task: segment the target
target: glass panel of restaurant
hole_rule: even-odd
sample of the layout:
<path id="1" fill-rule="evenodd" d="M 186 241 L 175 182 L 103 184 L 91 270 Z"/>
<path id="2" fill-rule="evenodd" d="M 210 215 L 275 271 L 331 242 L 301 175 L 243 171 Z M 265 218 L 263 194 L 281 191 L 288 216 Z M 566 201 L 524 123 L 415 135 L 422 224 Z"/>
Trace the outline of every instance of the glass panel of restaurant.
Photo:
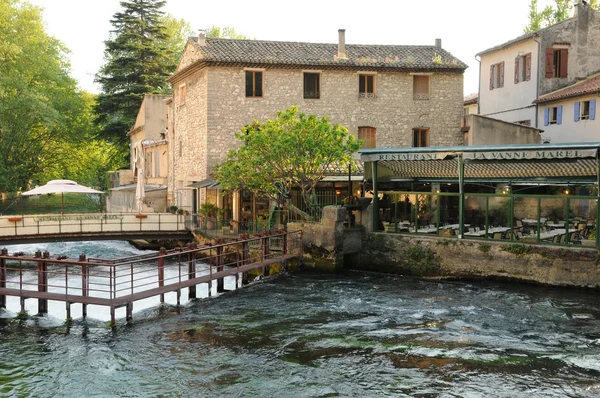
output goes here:
<path id="1" fill-rule="evenodd" d="M 488 198 L 487 196 L 473 195 L 466 195 L 464 203 L 464 221 L 465 225 L 464 230 L 465 230 L 464 234 L 465 238 L 486 238 L 486 213 Z"/>
<path id="2" fill-rule="evenodd" d="M 510 198 L 505 195 L 500 196 L 492 196 L 488 197 L 488 238 L 495 240 L 508 239 L 511 237 L 510 232 L 509 220 L 510 208 Z"/>

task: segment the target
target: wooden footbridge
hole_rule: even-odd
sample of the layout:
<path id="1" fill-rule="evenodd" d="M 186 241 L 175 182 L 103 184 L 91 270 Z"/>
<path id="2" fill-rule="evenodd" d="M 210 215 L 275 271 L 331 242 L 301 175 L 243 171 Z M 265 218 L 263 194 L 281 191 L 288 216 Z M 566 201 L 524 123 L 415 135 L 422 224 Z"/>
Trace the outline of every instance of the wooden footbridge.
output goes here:
<path id="1" fill-rule="evenodd" d="M 81 304 L 83 316 L 87 316 L 87 305 L 110 306 L 111 324 L 115 325 L 115 308 L 126 307 L 126 320 L 132 320 L 133 303 L 139 300 L 159 296 L 162 304 L 165 293 L 176 292 L 179 305 L 182 289 L 189 288 L 189 299 L 196 299 L 196 286 L 207 282 L 209 295 L 213 281 L 217 282 L 217 292 L 224 292 L 224 277 L 234 276 L 236 289 L 241 277 L 242 285 L 246 282 L 249 271 L 258 270 L 261 275 L 268 274 L 270 265 L 278 264 L 285 268 L 289 260 L 302 257 L 302 231 L 290 232 L 280 231 L 273 234 L 266 232 L 262 235 L 253 237 L 241 235 L 240 239 L 227 243 L 200 245 L 192 244 L 169 251 L 162 249 L 156 253 L 116 259 L 88 258 L 83 254 L 75 261 L 62 256 L 53 257 L 47 252 L 36 252 L 33 257 L 27 257 L 22 253 L 9 253 L 7 249 L 0 250 L 0 308 L 6 308 L 6 296 L 20 297 L 21 311 L 25 312 L 25 299 L 38 299 L 38 313 L 48 313 L 48 300 L 66 302 L 67 319 L 71 318 L 70 304 Z"/>
<path id="2" fill-rule="evenodd" d="M 5 216 L 0 216 L 0 245 L 6 245 L 55 241 L 100 240 L 166 239 L 193 239 L 190 229 L 186 223 L 186 216 L 168 213 L 149 213 L 145 214 L 125 213 L 82 213 L 78 214 L 58 215 L 54 214 Z"/>

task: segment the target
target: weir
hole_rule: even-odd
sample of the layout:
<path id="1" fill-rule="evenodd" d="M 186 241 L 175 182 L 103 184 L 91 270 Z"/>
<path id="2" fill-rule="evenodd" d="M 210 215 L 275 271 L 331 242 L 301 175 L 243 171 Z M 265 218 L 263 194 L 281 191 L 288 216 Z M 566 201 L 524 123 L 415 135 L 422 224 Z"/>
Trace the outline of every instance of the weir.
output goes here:
<path id="1" fill-rule="evenodd" d="M 34 257 L 27 257 L 22 253 L 8 253 L 7 249 L 0 250 L 0 308 L 6 308 L 6 296 L 20 297 L 21 311 L 25 312 L 25 299 L 38 299 L 38 313 L 48 313 L 48 300 L 66 302 L 67 319 L 71 318 L 71 304 L 81 304 L 83 316 L 87 315 L 87 305 L 109 306 L 112 326 L 116 324 L 115 309 L 126 307 L 126 321 L 131 320 L 135 301 L 157 296 L 163 304 L 165 292 L 177 292 L 177 305 L 180 304 L 181 289 L 189 289 L 188 295 L 190 299 L 196 298 L 196 286 L 207 282 L 210 297 L 213 280 L 217 282 L 217 293 L 224 292 L 224 277 L 235 276 L 235 288 L 239 287 L 239 277 L 242 276 L 242 285 L 247 284 L 249 271 L 259 270 L 260 275 L 268 275 L 270 265 L 279 264 L 285 269 L 289 260 L 302 257 L 302 231 L 270 233 L 266 232 L 254 237 L 242 236 L 235 241 L 226 243 L 198 245 L 194 243 L 172 250 L 161 249 L 158 253 L 154 253 L 116 259 L 88 258 L 82 254 L 77 261 L 61 256 L 52 257 L 48 252 L 36 252 Z M 208 267 L 208 274 L 198 274 L 198 264 Z"/>

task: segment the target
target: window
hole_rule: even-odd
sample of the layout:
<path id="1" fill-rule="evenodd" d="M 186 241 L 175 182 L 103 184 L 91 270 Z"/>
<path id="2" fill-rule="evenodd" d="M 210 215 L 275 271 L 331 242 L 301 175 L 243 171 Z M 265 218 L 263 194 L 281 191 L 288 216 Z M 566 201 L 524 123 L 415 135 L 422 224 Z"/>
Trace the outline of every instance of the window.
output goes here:
<path id="1" fill-rule="evenodd" d="M 490 90 L 503 87 L 504 83 L 504 61 L 490 66 Z"/>
<path id="2" fill-rule="evenodd" d="M 562 49 L 548 48 L 546 51 L 546 71 L 545 78 L 562 78 L 567 77 L 568 67 L 568 49 Z"/>
<path id="3" fill-rule="evenodd" d="M 574 102 L 574 121 L 585 120 L 594 120 L 595 118 L 596 104 L 596 100 L 590 100 L 588 101 Z"/>
<path id="4" fill-rule="evenodd" d="M 464 109 L 464 115 L 469 115 L 469 109 L 470 108 L 466 107 Z"/>
<path id="5" fill-rule="evenodd" d="M 557 124 L 558 125 L 562 124 L 562 106 L 558 106 L 556 107 L 548 107 L 544 109 L 544 124 L 545 126 Z"/>
<path id="6" fill-rule="evenodd" d="M 185 84 L 181 84 L 179 87 L 179 103 L 180 105 L 184 105 L 185 103 L 186 85 Z"/>
<path id="7" fill-rule="evenodd" d="M 246 97 L 263 97 L 263 71 L 246 71 Z"/>
<path id="8" fill-rule="evenodd" d="M 515 59 L 515 73 L 514 80 L 515 84 L 522 82 L 529 81 L 531 78 L 531 53 L 523 55 L 518 55 Z"/>
<path id="9" fill-rule="evenodd" d="M 429 100 L 429 75 L 413 75 L 413 100 Z"/>
<path id="10" fill-rule="evenodd" d="M 376 79 L 374 74 L 359 74 L 359 98 L 375 98 L 375 83 Z"/>
<path id="11" fill-rule="evenodd" d="M 429 129 L 425 128 L 414 128 L 413 131 L 413 147 L 428 147 L 429 145 Z"/>
<path id="12" fill-rule="evenodd" d="M 372 127 L 358 127 L 358 138 L 364 142 L 361 148 L 376 148 L 376 128 Z"/>
<path id="13" fill-rule="evenodd" d="M 304 73 L 304 99 L 320 99 L 320 73 Z"/>

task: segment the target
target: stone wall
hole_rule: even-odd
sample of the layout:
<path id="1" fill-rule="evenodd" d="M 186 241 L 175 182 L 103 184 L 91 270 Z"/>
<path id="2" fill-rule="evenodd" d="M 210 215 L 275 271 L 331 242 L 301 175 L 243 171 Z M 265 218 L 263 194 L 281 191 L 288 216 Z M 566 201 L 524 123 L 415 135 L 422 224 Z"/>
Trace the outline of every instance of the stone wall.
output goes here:
<path id="1" fill-rule="evenodd" d="M 568 19 L 557 24 L 552 27 L 540 31 L 540 40 L 542 52 L 540 56 L 541 60 L 539 64 L 540 82 L 540 88 L 539 95 L 543 95 L 576 82 L 581 79 L 600 70 L 600 12 L 594 10 L 588 5 L 578 5 L 577 17 Z M 545 48 L 553 48 L 556 44 L 568 44 L 568 76 L 564 78 L 545 78 L 545 67 L 546 57 Z"/>
<path id="2" fill-rule="evenodd" d="M 451 279 L 501 279 L 561 286 L 600 287 L 600 272 L 598 251 L 594 249 L 576 248 L 565 248 L 508 243 L 436 238 L 431 237 L 388 234 L 369 234 L 369 240 L 359 255 L 355 256 L 350 267 L 363 270 L 393 272 L 403 274 L 423 275 Z"/>
<path id="3" fill-rule="evenodd" d="M 345 223 L 347 216 L 347 211 L 344 207 L 330 206 L 326 206 L 323 211 L 322 223 L 308 223 L 296 222 L 287 224 L 287 228 L 289 232 L 303 230 L 304 263 L 316 269 L 335 270 L 339 270 L 343 268 L 344 260 L 344 255 L 361 251 L 362 240 L 365 234 L 364 228 L 358 227 L 350 228 Z"/>
<path id="4" fill-rule="evenodd" d="M 321 71 L 320 99 L 303 99 L 303 71 L 298 69 L 265 69 L 264 74 L 264 98 L 245 98 L 245 70 L 241 67 L 210 67 L 208 73 L 208 90 L 207 127 L 210 144 L 208 159 L 209 167 L 223 160 L 229 150 L 240 144 L 233 136 L 242 127 L 256 120 L 260 122 L 276 117 L 276 112 L 294 105 L 302 112 L 331 117 L 331 121 L 345 126 L 356 136 L 359 126 L 368 126 L 377 128 L 377 147 L 411 147 L 413 143 L 412 129 L 418 127 L 430 128 L 430 146 L 462 145 L 462 134 L 460 130 L 460 121 L 462 113 L 463 75 L 459 73 L 433 73 L 430 78 L 430 100 L 413 100 L 413 77 L 410 73 L 388 72 L 378 72 L 376 78 L 376 98 L 358 98 L 358 73 L 353 71 Z"/>

